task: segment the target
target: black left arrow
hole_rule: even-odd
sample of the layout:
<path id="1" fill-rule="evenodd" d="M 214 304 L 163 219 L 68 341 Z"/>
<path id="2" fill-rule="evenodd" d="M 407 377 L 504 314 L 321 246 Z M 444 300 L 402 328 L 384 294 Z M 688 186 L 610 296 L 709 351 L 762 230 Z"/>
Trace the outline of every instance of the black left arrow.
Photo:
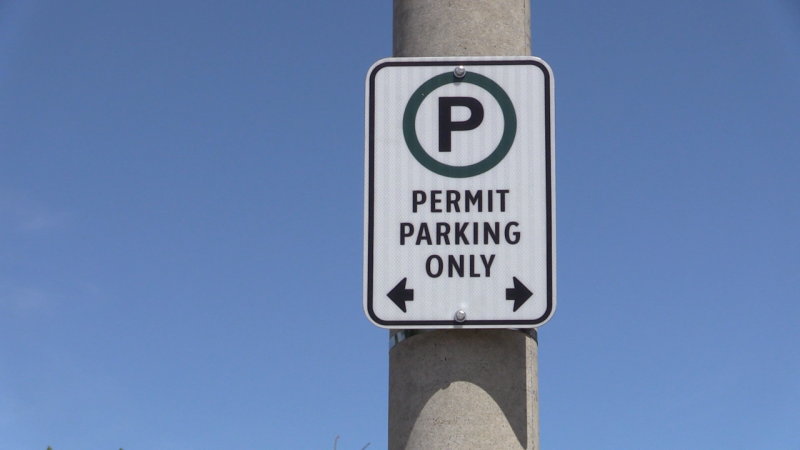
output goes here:
<path id="1" fill-rule="evenodd" d="M 534 294 L 515 277 L 513 277 L 514 288 L 506 289 L 506 300 L 513 300 L 514 302 L 513 311 L 515 312 Z"/>
<path id="2" fill-rule="evenodd" d="M 413 301 L 414 297 L 414 293 L 413 289 L 405 289 L 407 278 L 403 278 L 387 295 L 405 314 L 406 310 L 405 301 Z"/>

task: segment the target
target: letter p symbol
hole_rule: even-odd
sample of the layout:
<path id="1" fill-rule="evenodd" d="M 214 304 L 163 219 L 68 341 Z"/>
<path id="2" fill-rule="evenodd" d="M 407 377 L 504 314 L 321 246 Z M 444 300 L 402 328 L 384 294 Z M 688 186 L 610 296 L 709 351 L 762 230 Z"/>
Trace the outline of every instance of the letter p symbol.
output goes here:
<path id="1" fill-rule="evenodd" d="M 482 105 L 476 98 L 468 97 L 439 97 L 439 152 L 451 152 L 451 133 L 454 131 L 467 131 L 475 129 L 482 123 L 484 116 L 484 110 Z M 470 111 L 470 116 L 467 120 L 454 122 L 452 120 L 452 108 L 455 106 L 467 107 Z"/>

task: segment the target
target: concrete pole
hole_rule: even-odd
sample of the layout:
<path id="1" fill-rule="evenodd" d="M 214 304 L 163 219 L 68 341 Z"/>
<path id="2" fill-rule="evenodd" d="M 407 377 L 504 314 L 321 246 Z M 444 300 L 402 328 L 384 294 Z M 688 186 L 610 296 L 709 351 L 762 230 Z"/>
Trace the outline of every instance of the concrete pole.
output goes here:
<path id="1" fill-rule="evenodd" d="M 418 330 L 390 331 L 389 396 L 389 450 L 428 450 L 462 449 L 479 450 L 520 449 L 539 450 L 537 339 L 535 330 L 494 330 L 439 330 L 422 333 Z M 530 55 L 530 0 L 394 0 L 393 53 L 396 57 L 447 56 L 507 56 Z"/>
<path id="2" fill-rule="evenodd" d="M 530 0 L 394 0 L 393 23 L 393 55 L 397 57 L 451 56 L 527 56 L 531 55 L 530 36 Z"/>

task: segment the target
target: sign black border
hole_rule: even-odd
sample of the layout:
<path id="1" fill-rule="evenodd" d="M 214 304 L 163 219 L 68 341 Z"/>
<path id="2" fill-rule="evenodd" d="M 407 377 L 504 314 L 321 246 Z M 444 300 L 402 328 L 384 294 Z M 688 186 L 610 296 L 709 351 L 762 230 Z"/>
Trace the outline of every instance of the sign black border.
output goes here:
<path id="1" fill-rule="evenodd" d="M 467 328 L 471 325 L 508 327 L 509 326 L 533 326 L 543 323 L 551 317 L 553 312 L 553 239 L 552 162 L 552 124 L 550 71 L 541 62 L 534 60 L 486 60 L 454 59 L 445 61 L 387 61 L 374 67 L 370 74 L 369 82 L 368 151 L 368 207 L 367 246 L 367 312 L 374 323 L 389 327 L 413 328 L 417 326 L 433 327 L 440 326 L 451 328 Z M 452 320 L 408 321 L 388 321 L 378 318 L 373 309 L 374 197 L 374 163 L 375 89 L 375 79 L 378 72 L 385 67 L 402 66 L 456 66 L 459 65 L 532 65 L 538 67 L 544 73 L 545 95 L 545 131 L 546 149 L 545 156 L 546 174 L 547 258 L 547 306 L 545 312 L 540 318 L 532 320 L 467 320 L 463 322 Z"/>

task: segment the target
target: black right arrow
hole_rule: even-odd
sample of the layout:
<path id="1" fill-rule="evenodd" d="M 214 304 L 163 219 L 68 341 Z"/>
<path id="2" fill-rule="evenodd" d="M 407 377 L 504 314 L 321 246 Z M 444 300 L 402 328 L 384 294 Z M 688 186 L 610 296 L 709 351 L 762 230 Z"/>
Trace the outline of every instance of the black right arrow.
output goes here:
<path id="1" fill-rule="evenodd" d="M 405 314 L 406 310 L 405 301 L 413 301 L 414 297 L 414 293 L 413 289 L 405 289 L 407 278 L 403 278 L 387 295 Z"/>
<path id="2" fill-rule="evenodd" d="M 513 311 L 515 312 L 534 294 L 515 277 L 513 277 L 514 288 L 506 289 L 506 300 L 513 300 L 514 304 Z"/>

